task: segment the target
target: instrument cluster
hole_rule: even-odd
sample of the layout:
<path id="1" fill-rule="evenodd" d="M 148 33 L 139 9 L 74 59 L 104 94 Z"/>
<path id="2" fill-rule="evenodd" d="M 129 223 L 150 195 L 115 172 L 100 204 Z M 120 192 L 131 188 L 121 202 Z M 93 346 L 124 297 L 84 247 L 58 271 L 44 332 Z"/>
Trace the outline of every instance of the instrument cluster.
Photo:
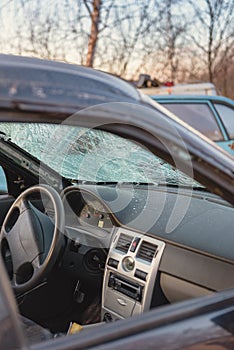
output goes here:
<path id="1" fill-rule="evenodd" d="M 80 212 L 79 217 L 81 223 L 85 223 L 94 227 L 97 227 L 101 229 L 110 229 L 114 226 L 113 225 L 110 214 L 108 213 L 104 207 L 101 202 L 95 199 L 96 200 L 89 200 L 89 201 L 85 203 Z"/>
<path id="2" fill-rule="evenodd" d="M 74 227 L 85 226 L 88 228 L 95 228 L 106 231 L 110 232 L 114 225 L 112 216 L 108 209 L 103 205 L 101 201 L 94 196 L 86 192 L 82 192 L 78 187 L 77 189 L 73 188 L 65 193 L 63 200 L 65 209 L 66 222 L 66 226 L 70 227 Z"/>

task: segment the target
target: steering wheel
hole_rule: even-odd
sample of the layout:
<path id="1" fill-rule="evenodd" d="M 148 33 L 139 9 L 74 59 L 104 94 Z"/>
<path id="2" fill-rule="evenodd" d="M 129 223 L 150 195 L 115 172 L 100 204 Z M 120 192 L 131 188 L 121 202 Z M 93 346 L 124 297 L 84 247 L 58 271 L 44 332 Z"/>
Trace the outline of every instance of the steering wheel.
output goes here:
<path id="1" fill-rule="evenodd" d="M 8 272 L 13 290 L 17 294 L 22 294 L 38 285 L 47 275 L 54 265 L 61 251 L 65 221 L 64 207 L 61 199 L 56 190 L 47 185 L 37 185 L 26 190 L 15 200 L 8 212 L 3 223 L 0 234 L 0 250 Z M 36 201 L 41 204 L 45 204 L 44 197 L 50 204 L 49 212 L 53 211 L 53 219 L 35 207 L 36 202 L 35 195 L 40 194 L 43 201 Z"/>

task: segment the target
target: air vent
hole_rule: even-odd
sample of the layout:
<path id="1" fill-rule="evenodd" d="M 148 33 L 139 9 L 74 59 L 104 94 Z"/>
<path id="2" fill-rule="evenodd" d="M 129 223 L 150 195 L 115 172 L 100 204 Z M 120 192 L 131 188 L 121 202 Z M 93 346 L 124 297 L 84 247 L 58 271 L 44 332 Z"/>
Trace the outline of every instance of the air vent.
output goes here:
<path id="1" fill-rule="evenodd" d="M 143 241 L 141 245 L 137 254 L 137 257 L 149 262 L 151 262 L 158 247 L 159 246 L 150 243 L 146 241 Z"/>
<path id="2" fill-rule="evenodd" d="M 133 238 L 134 237 L 129 236 L 125 234 L 120 234 L 118 241 L 116 245 L 116 249 L 121 251 L 125 253 L 127 253 Z"/>

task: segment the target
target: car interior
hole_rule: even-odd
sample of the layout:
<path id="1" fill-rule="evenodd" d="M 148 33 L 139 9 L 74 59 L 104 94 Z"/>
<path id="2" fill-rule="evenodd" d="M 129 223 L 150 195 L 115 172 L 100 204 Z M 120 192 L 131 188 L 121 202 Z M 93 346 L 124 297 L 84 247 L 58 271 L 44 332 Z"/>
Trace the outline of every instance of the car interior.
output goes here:
<path id="1" fill-rule="evenodd" d="M 25 122 L 1 122 L 0 155 L 1 176 L 0 213 L 1 230 L 0 237 L 0 249 L 17 302 L 25 332 L 31 342 L 69 334 L 93 326 L 103 327 L 105 323 L 126 319 L 164 305 L 213 293 L 234 286 L 234 241 L 233 230 L 234 214 L 233 207 L 220 197 L 211 193 L 203 186 L 154 154 L 143 145 L 110 132 L 73 125 Z"/>

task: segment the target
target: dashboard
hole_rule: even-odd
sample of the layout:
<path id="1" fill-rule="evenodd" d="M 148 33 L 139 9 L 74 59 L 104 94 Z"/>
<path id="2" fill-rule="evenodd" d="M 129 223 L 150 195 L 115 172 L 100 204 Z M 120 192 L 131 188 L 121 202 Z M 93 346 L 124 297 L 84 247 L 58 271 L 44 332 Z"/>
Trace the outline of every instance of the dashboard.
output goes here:
<path id="1" fill-rule="evenodd" d="M 185 189 L 179 192 L 174 189 L 138 186 L 131 190 L 131 196 L 129 197 L 130 189 L 126 186 L 117 189 L 113 186 L 101 186 L 83 185 L 67 187 L 62 196 L 64 204 L 66 217 L 66 227 L 69 239 L 73 242 L 72 253 L 67 254 L 65 266 L 70 266 L 75 254 L 81 254 L 80 259 L 85 267 L 82 273 L 82 278 L 91 280 L 102 270 L 102 320 L 107 321 L 128 317 L 165 303 L 171 303 L 199 296 L 210 294 L 217 291 L 234 286 L 234 237 L 233 233 L 234 211 L 229 204 L 213 195 L 199 191 L 193 191 L 184 218 L 168 233 L 167 224 L 176 202 L 186 200 L 190 194 Z M 77 242 L 83 249 L 73 249 Z M 221 233 L 225 233 L 225 238 L 221 237 Z"/>

